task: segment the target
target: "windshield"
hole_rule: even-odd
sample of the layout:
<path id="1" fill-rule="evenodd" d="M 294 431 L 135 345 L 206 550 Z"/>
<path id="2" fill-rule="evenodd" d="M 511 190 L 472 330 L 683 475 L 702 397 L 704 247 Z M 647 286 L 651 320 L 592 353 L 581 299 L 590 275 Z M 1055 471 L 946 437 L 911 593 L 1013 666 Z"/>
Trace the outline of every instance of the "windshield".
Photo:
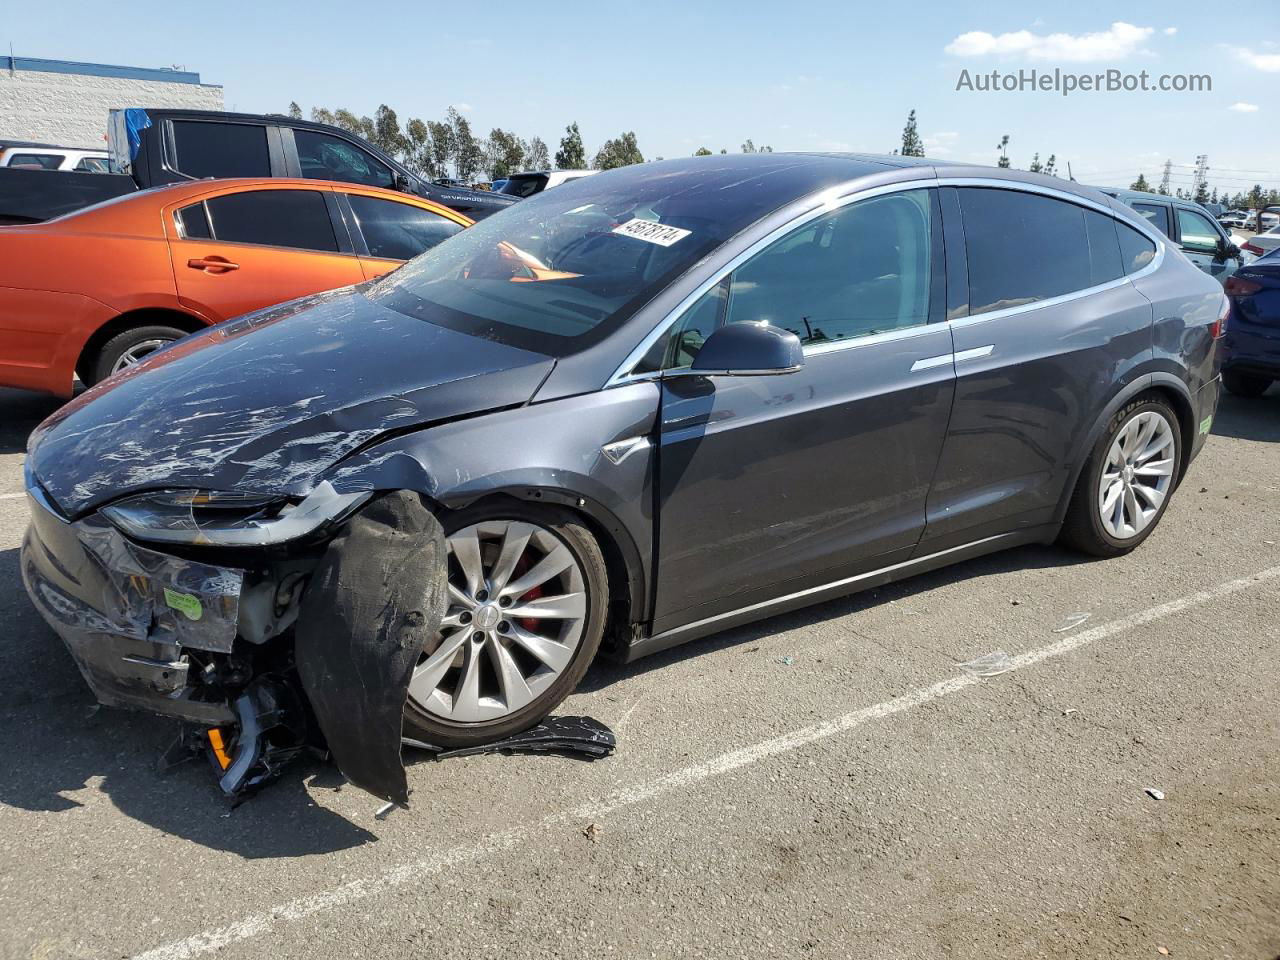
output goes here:
<path id="1" fill-rule="evenodd" d="M 556 356 L 566 356 L 602 339 L 682 272 L 740 230 L 777 207 L 808 192 L 823 177 L 825 164 L 806 158 L 783 159 L 781 155 L 744 169 L 737 159 L 717 163 L 714 158 L 639 165 L 588 177 L 519 202 L 429 250 L 369 289 L 369 298 L 400 312 L 468 333 Z"/>
<path id="2" fill-rule="evenodd" d="M 534 195 L 542 190 L 549 178 L 543 174 L 535 174 L 533 175 L 515 175 L 511 177 L 502 186 L 500 192 L 510 195 L 526 198 Z"/>

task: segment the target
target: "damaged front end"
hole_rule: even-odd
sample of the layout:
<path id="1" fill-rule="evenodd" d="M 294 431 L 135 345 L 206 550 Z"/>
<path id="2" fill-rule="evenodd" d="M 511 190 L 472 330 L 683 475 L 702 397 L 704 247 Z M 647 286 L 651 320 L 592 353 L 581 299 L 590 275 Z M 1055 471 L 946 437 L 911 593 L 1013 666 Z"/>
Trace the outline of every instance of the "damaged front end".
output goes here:
<path id="1" fill-rule="evenodd" d="M 348 780 L 385 800 L 406 804 L 407 786 L 401 758 L 401 717 L 412 667 L 425 639 L 437 629 L 446 604 L 445 540 L 439 524 L 415 493 L 338 493 L 326 482 L 297 503 L 249 495 L 164 490 L 128 498 L 75 521 L 67 520 L 31 475 L 27 476 L 32 518 L 19 561 L 25 588 L 42 616 L 64 640 L 89 686 L 102 704 L 150 711 L 184 721 L 183 734 L 168 758 L 171 762 L 201 751 L 214 763 L 223 792 L 235 797 L 265 782 L 307 746 L 328 749 Z"/>

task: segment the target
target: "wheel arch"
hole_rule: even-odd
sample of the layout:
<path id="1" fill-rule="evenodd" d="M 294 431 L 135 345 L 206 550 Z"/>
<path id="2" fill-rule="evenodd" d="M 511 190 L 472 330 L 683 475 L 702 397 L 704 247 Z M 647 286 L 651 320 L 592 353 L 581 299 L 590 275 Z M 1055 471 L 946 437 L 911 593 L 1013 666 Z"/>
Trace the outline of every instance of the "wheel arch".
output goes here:
<path id="1" fill-rule="evenodd" d="M 528 505 L 552 505 L 566 509 L 578 516 L 597 541 L 605 560 L 609 581 L 609 608 L 603 649 L 624 649 L 631 642 L 632 625 L 647 618 L 647 596 L 645 566 L 634 540 L 624 524 L 604 505 L 579 493 L 555 486 L 519 486 L 492 490 L 477 496 L 463 497 L 443 497 L 432 501 L 438 508 L 449 511 L 489 506 L 499 509 L 503 503 L 517 502 Z"/>
<path id="2" fill-rule="evenodd" d="M 1091 452 L 1109 421 L 1120 409 L 1138 397 L 1149 393 L 1167 402 L 1177 417 L 1181 441 L 1179 459 L 1178 484 L 1182 479 L 1190 462 L 1192 445 L 1195 437 L 1194 409 L 1191 394 L 1185 383 L 1173 374 L 1158 371 L 1141 375 L 1117 391 L 1099 414 L 1074 458 L 1068 482 L 1064 486 L 1054 517 L 1054 522 L 1061 523 L 1065 518 L 1074 490 Z"/>
<path id="3" fill-rule="evenodd" d="M 161 324 L 173 326 L 192 334 L 211 325 L 208 321 L 197 315 L 174 308 L 158 307 L 146 307 L 123 312 L 113 317 L 94 330 L 81 348 L 75 364 L 75 373 L 85 382 L 88 369 L 105 343 L 118 334 L 130 329 L 151 324 Z"/>

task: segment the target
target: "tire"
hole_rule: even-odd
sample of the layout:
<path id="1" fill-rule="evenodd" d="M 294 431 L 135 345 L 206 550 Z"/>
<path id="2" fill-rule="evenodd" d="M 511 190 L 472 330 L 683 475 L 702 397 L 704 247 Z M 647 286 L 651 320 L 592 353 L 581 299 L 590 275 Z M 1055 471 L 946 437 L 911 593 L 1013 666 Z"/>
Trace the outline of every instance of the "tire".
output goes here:
<path id="1" fill-rule="evenodd" d="M 1182 436 L 1177 416 L 1169 405 L 1159 400 L 1138 398 L 1117 412 L 1108 422 L 1079 476 L 1059 538 L 1059 542 L 1097 557 L 1117 557 L 1132 551 L 1150 535 L 1165 512 L 1180 476 Z M 1150 440 L 1142 441 L 1142 429 L 1159 419 L 1164 425 L 1154 427 Z M 1108 476 L 1106 493 L 1120 491 L 1118 499 L 1104 499 L 1104 470 Z M 1136 447 L 1127 454 L 1122 436 L 1128 437 Z M 1166 443 L 1148 456 L 1144 455 L 1160 440 Z M 1120 461 L 1114 458 L 1119 443 Z M 1118 504 L 1116 508 L 1106 508 L 1108 502 Z"/>
<path id="2" fill-rule="evenodd" d="M 89 376 L 86 386 L 93 386 L 113 374 L 131 353 L 136 355 L 135 363 L 153 350 L 187 336 L 189 332 L 173 326 L 159 325 L 147 325 L 126 330 L 113 336 L 102 345 L 93 361 L 87 365 Z"/>
<path id="3" fill-rule="evenodd" d="M 448 614 L 437 639 L 428 643 L 416 666 L 404 712 L 404 735 L 444 748 L 470 747 L 514 735 L 540 722 L 577 687 L 598 650 L 605 629 L 609 597 L 606 564 L 596 540 L 574 513 L 561 508 L 512 503 L 460 510 L 441 519 L 450 544 L 449 569 L 451 588 Z M 506 588 L 537 579 L 540 564 L 552 570 L 562 561 L 561 546 L 575 565 L 528 589 L 508 595 Z M 503 547 L 511 534 L 513 546 L 529 530 L 534 530 L 505 574 L 502 568 Z M 458 558 L 464 554 L 480 559 L 479 589 L 471 589 L 466 567 Z M 546 602 L 557 595 L 567 598 L 563 605 L 549 604 L 535 610 L 538 598 Z M 468 696 L 463 687 L 473 673 L 476 696 Z M 521 608 L 539 614 L 536 618 L 517 616 Z M 518 671 L 523 685 L 512 681 L 511 669 Z M 490 584 L 497 596 L 487 596 Z"/>
<path id="4" fill-rule="evenodd" d="M 1228 393 L 1245 398 L 1255 398 L 1261 396 L 1271 386 L 1272 380 L 1264 376 L 1234 372 L 1223 372 L 1222 377 L 1223 386 Z"/>

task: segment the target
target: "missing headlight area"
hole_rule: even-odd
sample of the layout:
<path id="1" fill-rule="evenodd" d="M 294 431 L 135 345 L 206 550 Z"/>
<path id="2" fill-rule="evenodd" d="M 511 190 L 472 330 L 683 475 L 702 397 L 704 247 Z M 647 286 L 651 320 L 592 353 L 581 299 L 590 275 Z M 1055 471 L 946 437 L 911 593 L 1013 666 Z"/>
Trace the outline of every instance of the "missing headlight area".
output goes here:
<path id="1" fill-rule="evenodd" d="M 350 496 L 319 489 L 294 508 L 311 534 L 282 544 L 212 547 L 202 536 L 213 528 L 224 531 L 252 516 L 262 520 L 255 537 L 272 528 L 277 511 L 265 498 L 195 496 L 171 492 L 134 498 L 135 511 L 126 520 L 104 511 L 70 523 L 32 496 L 32 519 L 20 560 L 24 583 L 38 610 L 67 645 L 89 686 L 102 704 L 153 712 L 182 721 L 181 735 L 165 757 L 167 765 L 201 755 L 209 760 L 222 792 L 236 800 L 268 782 L 304 750 L 330 756 L 349 781 L 388 802 L 407 807 L 408 789 L 401 745 L 434 747 L 402 740 L 402 718 L 411 675 L 422 650 L 439 632 L 448 601 L 448 546 L 440 523 L 415 492 L 361 493 L 353 514 Z M 494 751 L 559 750 L 597 757 L 612 750 L 612 734 L 594 722 L 552 722 L 494 742 Z M 203 511 L 196 539 L 152 549 L 123 532 L 141 524 L 153 542 L 155 529 L 192 531 L 186 518 Z"/>

